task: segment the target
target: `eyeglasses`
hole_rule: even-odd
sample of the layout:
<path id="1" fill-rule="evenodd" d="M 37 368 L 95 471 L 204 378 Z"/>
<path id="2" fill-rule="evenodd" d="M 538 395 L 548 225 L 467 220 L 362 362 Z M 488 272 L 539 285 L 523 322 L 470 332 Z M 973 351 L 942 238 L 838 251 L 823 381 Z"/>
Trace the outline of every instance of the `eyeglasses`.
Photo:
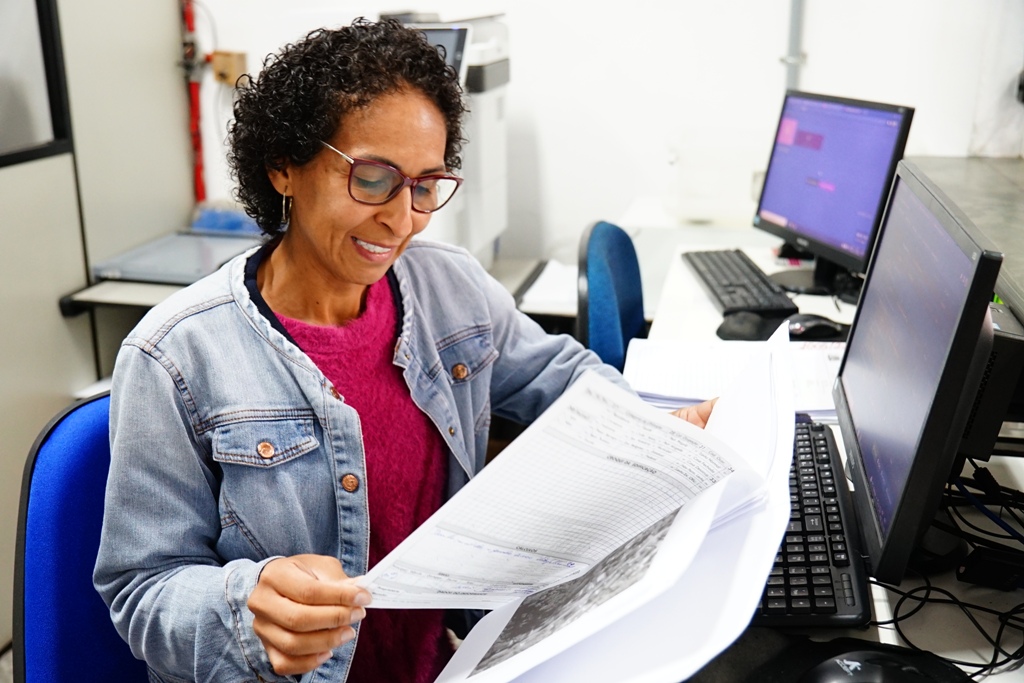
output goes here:
<path id="1" fill-rule="evenodd" d="M 349 195 L 357 202 L 370 205 L 379 205 L 387 203 L 406 187 L 411 187 L 411 202 L 413 211 L 421 213 L 432 213 L 443 207 L 452 197 L 462 182 L 462 178 L 444 174 L 427 175 L 417 178 L 411 178 L 392 166 L 379 162 L 353 158 L 325 142 L 321 141 L 324 146 L 336 153 L 351 164 L 348 185 Z"/>

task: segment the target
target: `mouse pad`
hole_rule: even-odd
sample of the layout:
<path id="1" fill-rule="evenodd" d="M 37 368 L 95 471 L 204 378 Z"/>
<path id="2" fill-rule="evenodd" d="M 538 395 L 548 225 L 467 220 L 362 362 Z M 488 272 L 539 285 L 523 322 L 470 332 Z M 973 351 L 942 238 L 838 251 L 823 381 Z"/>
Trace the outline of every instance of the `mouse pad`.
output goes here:
<path id="1" fill-rule="evenodd" d="M 716 331 L 717 336 L 724 340 L 755 341 L 763 341 L 769 339 L 786 318 L 782 317 L 764 317 L 756 313 L 744 311 L 727 314 Z M 804 338 L 803 341 L 845 341 L 851 326 L 841 324 L 841 331 L 831 336 L 817 335 L 813 337 Z"/>
<path id="2" fill-rule="evenodd" d="M 931 681 L 938 683 L 971 683 L 972 679 L 962 670 L 931 653 L 849 637 L 843 637 L 823 642 L 813 641 L 804 636 L 790 635 L 771 629 L 751 627 L 731 646 L 684 683 L 798 683 L 805 672 L 828 659 L 851 651 L 868 650 L 897 655 L 902 660 L 915 667 Z"/>

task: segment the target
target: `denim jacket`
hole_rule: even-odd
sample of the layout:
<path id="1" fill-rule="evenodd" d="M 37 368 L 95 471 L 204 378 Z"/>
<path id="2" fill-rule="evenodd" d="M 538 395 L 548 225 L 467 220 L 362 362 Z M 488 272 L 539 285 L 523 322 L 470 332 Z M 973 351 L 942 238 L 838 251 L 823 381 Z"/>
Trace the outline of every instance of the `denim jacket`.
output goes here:
<path id="1" fill-rule="evenodd" d="M 276 557 L 310 552 L 337 557 L 350 577 L 367 572 L 369 523 L 360 418 L 312 362 L 261 311 L 244 284 L 245 254 L 152 309 L 122 343 L 113 377 L 111 412 L 111 461 L 101 542 L 93 579 L 109 608 L 116 627 L 157 681 L 292 681 L 273 673 L 246 602 L 265 563 Z M 449 497 L 484 466 L 491 413 L 529 424 L 588 368 L 624 385 L 622 376 L 568 336 L 551 336 L 515 308 L 513 298 L 464 250 L 424 241 L 413 241 L 389 273 L 399 309 L 400 328 L 394 354 L 415 402 L 438 428 L 449 450 Z M 335 650 L 334 656 L 301 681 L 345 681 L 357 640 Z"/>

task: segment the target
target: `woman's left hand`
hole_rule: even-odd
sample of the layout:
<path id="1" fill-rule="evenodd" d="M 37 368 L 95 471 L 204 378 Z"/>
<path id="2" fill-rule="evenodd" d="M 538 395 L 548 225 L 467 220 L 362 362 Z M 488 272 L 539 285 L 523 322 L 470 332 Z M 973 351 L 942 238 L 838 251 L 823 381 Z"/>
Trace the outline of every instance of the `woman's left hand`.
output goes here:
<path id="1" fill-rule="evenodd" d="M 689 422 L 699 427 L 704 428 L 718 399 L 717 397 L 692 406 L 685 406 L 672 412 L 673 415 Z"/>

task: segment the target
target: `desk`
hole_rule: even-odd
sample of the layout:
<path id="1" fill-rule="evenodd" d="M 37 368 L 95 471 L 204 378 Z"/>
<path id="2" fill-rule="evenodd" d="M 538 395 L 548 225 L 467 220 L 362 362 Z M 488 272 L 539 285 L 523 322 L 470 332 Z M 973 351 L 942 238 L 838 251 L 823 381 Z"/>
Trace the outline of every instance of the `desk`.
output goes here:
<path id="1" fill-rule="evenodd" d="M 722 318 L 679 256 L 682 251 L 695 248 L 743 248 L 768 273 L 776 269 L 769 249 L 778 241 L 755 231 L 692 227 L 673 229 L 672 234 L 682 240 L 673 250 L 661 252 L 667 261 L 664 280 L 649 337 L 658 340 L 708 341 L 717 339 L 714 331 Z M 972 662 L 986 662 L 993 649 L 954 606 L 929 605 L 900 626 L 915 645 L 946 657 Z M 1005 612 L 1024 600 L 1024 593 L 1017 591 L 1009 593 L 961 583 L 949 572 L 932 578 L 933 585 L 948 590 L 966 602 Z M 814 638 L 824 640 L 845 636 L 898 645 L 904 644 L 892 625 L 862 629 L 819 630 L 809 634 Z M 795 299 L 802 312 L 819 313 L 845 323 L 851 323 L 856 307 L 840 303 L 838 309 L 830 297 L 799 296 Z M 1024 489 L 1024 461 L 994 458 L 990 466 L 1000 483 Z M 874 620 L 882 621 L 890 620 L 898 597 L 879 586 L 872 586 Z M 975 614 L 990 633 L 995 633 L 999 625 L 995 618 Z M 1024 680 L 1024 672 L 1001 673 L 1001 680 Z M 917 587 L 922 581 L 910 579 L 899 586 L 904 591 Z M 1008 641 L 1006 645 L 1010 651 L 1021 644 Z M 838 428 L 833 428 L 843 452 Z M 900 612 L 905 614 L 911 610 L 905 605 Z"/>
<path id="2" fill-rule="evenodd" d="M 681 256 L 682 252 L 692 250 L 742 248 L 763 271 L 770 274 L 780 270 L 794 267 L 780 264 L 771 250 L 781 244 L 778 238 L 752 228 L 737 229 L 689 227 L 668 230 L 660 229 L 638 232 L 635 241 L 643 246 L 645 252 L 660 242 L 660 255 L 664 262 L 666 253 L 673 254 L 666 264 L 649 338 L 678 339 L 701 341 L 718 339 L 714 332 L 723 319 Z M 819 314 L 844 324 L 852 323 L 856 307 L 828 296 L 796 295 L 794 300 L 801 312 Z M 668 238 L 675 238 L 675 243 L 669 243 Z M 645 253 L 647 261 L 654 260 Z"/>

